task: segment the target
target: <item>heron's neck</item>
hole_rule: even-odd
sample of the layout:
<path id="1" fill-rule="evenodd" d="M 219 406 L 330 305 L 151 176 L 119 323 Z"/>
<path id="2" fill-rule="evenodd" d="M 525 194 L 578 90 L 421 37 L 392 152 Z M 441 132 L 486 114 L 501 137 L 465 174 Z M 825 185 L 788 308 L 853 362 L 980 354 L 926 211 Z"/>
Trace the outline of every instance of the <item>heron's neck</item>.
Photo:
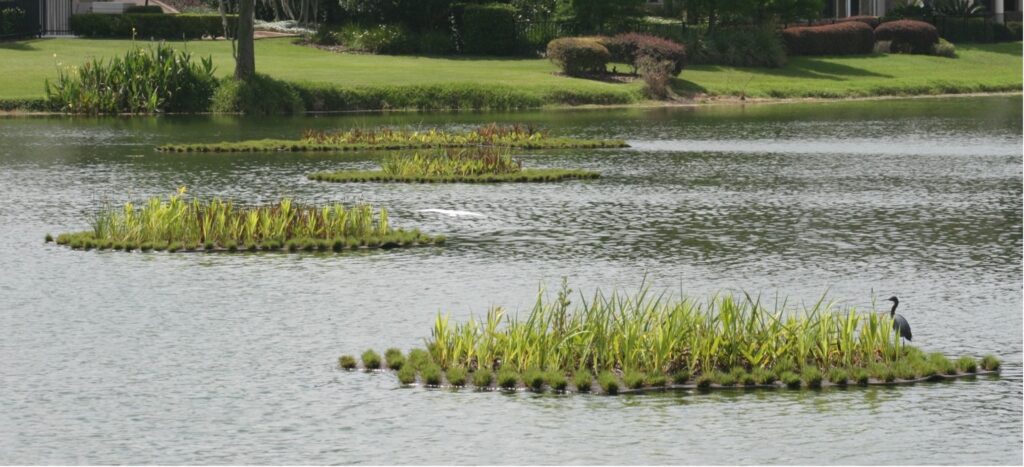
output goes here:
<path id="1" fill-rule="evenodd" d="M 891 317 L 895 317 L 895 313 L 899 303 L 897 300 L 895 303 L 894 301 L 892 308 L 890 312 Z"/>

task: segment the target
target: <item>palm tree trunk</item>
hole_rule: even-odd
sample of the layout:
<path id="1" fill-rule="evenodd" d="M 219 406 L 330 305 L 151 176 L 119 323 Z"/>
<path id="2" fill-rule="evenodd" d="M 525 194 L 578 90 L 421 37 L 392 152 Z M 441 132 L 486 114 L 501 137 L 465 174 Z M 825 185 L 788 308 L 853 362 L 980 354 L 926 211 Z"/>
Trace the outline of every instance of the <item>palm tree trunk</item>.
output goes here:
<path id="1" fill-rule="evenodd" d="M 234 78 L 241 80 L 250 80 L 255 74 L 254 41 L 254 0 L 239 0 L 237 37 L 238 45 Z"/>

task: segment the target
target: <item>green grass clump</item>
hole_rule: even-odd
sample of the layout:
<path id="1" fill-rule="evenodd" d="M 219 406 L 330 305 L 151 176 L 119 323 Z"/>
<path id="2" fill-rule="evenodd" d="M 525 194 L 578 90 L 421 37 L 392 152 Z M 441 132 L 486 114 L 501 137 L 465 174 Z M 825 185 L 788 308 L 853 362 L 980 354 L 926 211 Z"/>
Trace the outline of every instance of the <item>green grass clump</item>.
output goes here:
<path id="1" fill-rule="evenodd" d="M 740 385 L 748 386 L 756 384 L 755 378 L 742 367 L 734 367 L 730 372 L 736 383 Z"/>
<path id="2" fill-rule="evenodd" d="M 757 385 L 769 385 L 775 382 L 776 376 L 774 372 L 765 368 L 761 367 L 756 367 L 751 373 Z"/>
<path id="3" fill-rule="evenodd" d="M 849 378 L 849 374 L 845 369 L 836 367 L 830 369 L 827 374 L 828 381 L 834 384 L 841 386 L 846 386 L 848 382 Z"/>
<path id="4" fill-rule="evenodd" d="M 290 251 L 326 251 L 336 241 L 358 240 L 360 244 L 375 247 L 432 244 L 442 241 L 416 231 L 408 231 L 391 227 L 386 209 L 377 210 L 366 204 L 347 207 L 338 203 L 324 206 L 297 206 L 288 198 L 274 205 L 259 207 L 241 207 L 217 198 L 204 202 L 186 199 L 185 188 L 165 199 L 152 197 L 140 207 L 128 202 L 120 208 L 106 207 L 95 217 L 91 231 L 59 234 L 55 243 L 78 248 L 89 242 L 100 244 L 107 248 L 129 251 L 145 243 L 166 244 L 167 251 L 239 251 L 278 250 L 285 246 Z"/>
<path id="5" fill-rule="evenodd" d="M 646 376 L 647 384 L 652 387 L 664 387 L 668 385 L 669 380 L 667 376 L 663 374 L 658 374 L 657 373 Z"/>
<path id="6" fill-rule="evenodd" d="M 1001 363 L 999 359 L 993 355 L 989 354 L 984 356 L 981 361 L 981 368 L 987 371 L 996 371 L 1000 369 Z"/>
<path id="7" fill-rule="evenodd" d="M 381 358 L 379 354 L 372 349 L 368 349 L 361 355 L 361 359 L 363 363 L 365 369 L 369 370 L 373 370 L 381 368 Z"/>
<path id="8" fill-rule="evenodd" d="M 795 373 L 791 371 L 785 371 L 779 374 L 779 380 L 787 387 L 791 389 L 798 389 L 801 384 L 801 377 Z"/>
<path id="9" fill-rule="evenodd" d="M 564 392 L 568 386 L 568 381 L 565 374 L 556 370 L 552 370 L 545 373 L 545 380 L 551 389 L 556 392 Z"/>
<path id="10" fill-rule="evenodd" d="M 710 372 L 706 372 L 697 377 L 695 383 L 698 389 L 706 389 L 710 388 L 712 384 L 717 382 L 718 377 L 716 372 L 712 371 Z"/>
<path id="11" fill-rule="evenodd" d="M 690 379 L 691 376 L 688 370 L 678 370 L 671 375 L 673 384 L 680 385 L 686 384 Z"/>
<path id="12" fill-rule="evenodd" d="M 626 387 L 630 389 L 641 389 L 645 386 L 646 382 L 646 375 L 643 373 L 635 371 L 627 371 L 623 376 L 623 382 Z"/>
<path id="13" fill-rule="evenodd" d="M 573 377 L 573 383 L 576 388 L 577 392 L 590 392 L 592 386 L 593 376 L 589 371 L 585 370 L 577 370 Z"/>
<path id="14" fill-rule="evenodd" d="M 977 373 L 978 363 L 974 358 L 967 356 L 963 356 L 958 359 L 956 363 L 957 368 L 961 371 L 965 373 Z"/>
<path id="15" fill-rule="evenodd" d="M 394 348 L 390 348 L 385 351 L 385 359 L 387 367 L 392 370 L 400 370 L 404 365 L 406 360 L 403 354 L 400 349 Z"/>
<path id="16" fill-rule="evenodd" d="M 54 240 L 53 236 L 49 233 L 45 234 L 44 243 L 50 243 L 54 241 Z"/>
<path id="17" fill-rule="evenodd" d="M 489 388 L 492 382 L 494 377 L 493 372 L 487 369 L 478 369 L 472 376 L 474 386 L 480 389 L 484 389 Z"/>
<path id="18" fill-rule="evenodd" d="M 349 370 L 355 369 L 357 366 L 357 361 L 353 356 L 349 355 L 342 355 L 339 359 L 339 366 L 344 369 Z"/>
<path id="19" fill-rule="evenodd" d="M 730 372 L 715 372 L 715 382 L 719 385 L 724 387 L 735 386 L 737 382 L 736 375 Z"/>
<path id="20" fill-rule="evenodd" d="M 873 378 L 888 383 L 894 382 L 897 378 L 897 375 L 895 371 L 891 366 L 879 363 L 868 365 L 867 371 L 868 370 Z"/>
<path id="21" fill-rule="evenodd" d="M 861 368 L 855 368 L 851 374 L 851 379 L 859 385 L 864 386 L 868 385 L 870 381 L 870 374 L 867 369 Z"/>
<path id="22" fill-rule="evenodd" d="M 416 370 L 411 366 L 403 366 L 397 371 L 397 375 L 399 382 L 403 385 L 410 385 L 416 383 Z"/>
<path id="23" fill-rule="evenodd" d="M 545 376 L 544 372 L 537 368 L 532 368 L 525 371 L 522 376 L 524 384 L 532 390 L 536 392 L 543 392 L 545 381 Z"/>
<path id="24" fill-rule="evenodd" d="M 465 386 L 468 378 L 468 373 L 466 369 L 462 367 L 452 367 L 447 370 L 446 375 L 449 384 L 456 387 L 461 387 Z"/>
<path id="25" fill-rule="evenodd" d="M 440 148 L 450 149 L 469 148 L 496 148 L 530 150 L 543 149 L 600 148 L 616 148 L 629 147 L 623 140 L 592 140 L 550 136 L 544 131 L 528 125 L 500 125 L 492 123 L 465 132 L 451 132 L 436 128 L 421 130 L 403 130 L 384 127 L 376 128 L 360 128 L 336 132 L 327 132 L 316 130 L 306 130 L 301 138 L 296 140 L 257 140 L 203 144 L 174 144 L 157 147 L 158 151 L 173 152 L 216 152 L 301 151 L 305 152 L 316 151 L 397 150 Z M 418 165 L 422 162 L 429 162 L 432 166 L 434 161 L 414 161 L 406 160 L 401 163 Z M 426 167 L 422 166 L 417 169 L 418 174 Z M 492 173 L 493 167 L 487 172 Z"/>
<path id="26" fill-rule="evenodd" d="M 619 387 L 619 381 L 615 374 L 609 371 L 604 371 L 598 375 L 598 382 L 604 393 L 610 395 L 614 395 L 618 393 Z"/>
<path id="27" fill-rule="evenodd" d="M 513 390 L 517 387 L 519 376 L 518 372 L 510 368 L 502 367 L 499 371 L 497 377 L 497 383 L 502 389 L 509 390 Z"/>
<path id="28" fill-rule="evenodd" d="M 436 387 L 442 385 L 442 370 L 440 366 L 432 363 L 427 363 L 421 370 L 421 376 L 426 386 Z"/>
<path id="29" fill-rule="evenodd" d="M 422 370 L 431 361 L 429 353 L 422 349 L 413 349 L 408 352 L 407 364 L 417 370 Z"/>
<path id="30" fill-rule="evenodd" d="M 943 354 L 936 352 L 928 355 L 928 362 L 935 368 L 938 373 L 946 375 L 957 375 L 957 366 Z"/>

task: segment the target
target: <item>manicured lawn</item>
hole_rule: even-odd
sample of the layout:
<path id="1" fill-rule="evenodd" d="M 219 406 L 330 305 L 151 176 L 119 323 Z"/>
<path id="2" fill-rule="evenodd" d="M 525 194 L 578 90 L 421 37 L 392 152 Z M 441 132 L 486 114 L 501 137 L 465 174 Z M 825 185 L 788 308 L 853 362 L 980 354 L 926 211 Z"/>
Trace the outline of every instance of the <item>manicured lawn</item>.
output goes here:
<path id="1" fill-rule="evenodd" d="M 759 97 L 836 97 L 887 94 L 931 94 L 938 93 L 1021 90 L 1022 81 L 1021 42 L 1013 43 L 959 46 L 960 59 L 899 55 L 823 58 L 794 58 L 782 69 L 761 69 L 697 66 L 686 69 L 675 85 L 678 90 Z M 291 44 L 291 39 L 257 40 L 257 70 L 281 79 L 341 86 L 410 85 L 454 83 L 499 84 L 545 94 L 568 90 L 588 92 L 637 93 L 641 83 L 620 84 L 562 77 L 555 74 L 556 68 L 544 59 L 499 59 L 407 57 L 337 54 Z M 44 79 L 54 77 L 56 64 L 79 64 L 93 57 L 108 57 L 121 54 L 132 44 L 127 40 L 44 39 L 0 43 L 0 100 L 42 97 Z M 175 47 L 185 47 L 199 55 L 212 55 L 220 75 L 228 75 L 233 67 L 230 44 L 225 42 L 195 41 L 186 44 L 176 43 Z"/>

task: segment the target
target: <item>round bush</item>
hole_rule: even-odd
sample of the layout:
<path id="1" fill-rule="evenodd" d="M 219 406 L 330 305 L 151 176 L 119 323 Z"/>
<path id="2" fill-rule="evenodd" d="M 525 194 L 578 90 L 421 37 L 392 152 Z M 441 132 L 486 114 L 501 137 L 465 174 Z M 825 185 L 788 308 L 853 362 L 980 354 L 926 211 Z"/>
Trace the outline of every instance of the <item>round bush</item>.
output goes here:
<path id="1" fill-rule="evenodd" d="M 551 61 L 560 66 L 565 74 L 573 76 L 603 75 L 606 71 L 606 67 L 611 58 L 609 50 L 595 39 L 587 38 L 560 38 L 549 42 L 547 49 L 547 56 Z"/>
<path id="2" fill-rule="evenodd" d="M 673 63 L 673 74 L 678 75 L 683 69 L 686 62 L 686 52 L 684 46 L 673 41 L 650 35 L 635 33 L 626 33 L 607 38 L 601 38 L 600 42 L 610 51 L 612 62 L 625 63 L 632 65 L 634 73 L 638 71 L 640 57 L 648 57 L 658 62 L 667 61 Z"/>
<path id="3" fill-rule="evenodd" d="M 782 33 L 783 39 L 790 54 L 795 55 L 838 55 L 867 54 L 873 51 L 876 36 L 871 27 L 864 22 L 856 21 L 839 23 L 819 26 L 786 28 Z"/>
<path id="4" fill-rule="evenodd" d="M 861 22 L 868 25 L 873 29 L 877 27 L 880 23 L 880 18 L 877 16 L 854 16 L 843 18 L 836 20 L 837 23 L 848 22 L 854 21 L 855 22 Z"/>
<path id="5" fill-rule="evenodd" d="M 899 20 L 881 24 L 874 30 L 875 38 L 880 41 L 892 41 L 892 50 L 908 50 L 912 53 L 919 54 L 928 54 L 932 52 L 933 45 L 939 43 L 939 34 L 935 26 L 922 21 L 908 20 Z"/>

